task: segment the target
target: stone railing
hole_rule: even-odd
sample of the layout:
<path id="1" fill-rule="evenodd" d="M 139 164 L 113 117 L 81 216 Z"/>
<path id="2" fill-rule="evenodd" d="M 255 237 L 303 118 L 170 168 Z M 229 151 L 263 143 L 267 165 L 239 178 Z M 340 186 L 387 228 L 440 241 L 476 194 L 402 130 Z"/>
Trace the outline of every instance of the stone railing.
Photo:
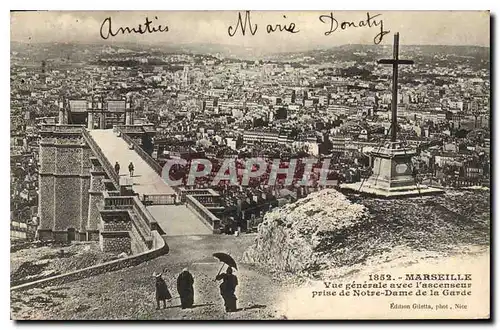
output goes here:
<path id="1" fill-rule="evenodd" d="M 104 198 L 104 202 L 103 209 L 106 210 L 127 209 L 132 209 L 133 207 L 133 196 L 110 196 L 107 191 L 104 191 L 103 194 Z"/>
<path id="2" fill-rule="evenodd" d="M 86 129 L 81 129 L 83 136 L 85 140 L 92 150 L 98 159 L 115 186 L 117 189 L 119 186 L 119 177 L 114 168 L 105 156 L 101 149 L 98 145 L 93 139 Z"/>
<path id="3" fill-rule="evenodd" d="M 218 197 L 220 196 L 215 190 L 211 189 L 188 189 L 181 187 L 179 189 L 180 200 L 181 202 L 185 202 L 187 194 L 188 195 L 201 196 L 205 196 Z M 210 200 L 212 200 L 211 197 Z"/>
<path id="4" fill-rule="evenodd" d="M 140 145 L 136 143 L 133 139 L 121 130 L 120 127 L 116 128 L 123 140 L 134 147 L 134 151 L 137 152 L 142 159 L 159 175 L 161 176 L 162 172 L 162 168 L 149 154 L 144 151 Z"/>
<path id="5" fill-rule="evenodd" d="M 190 196 L 194 197 L 194 198 L 202 204 L 206 206 L 209 205 L 218 204 L 219 196 L 207 195 L 203 195 L 191 194 Z"/>
<path id="6" fill-rule="evenodd" d="M 144 205 L 174 205 L 176 204 L 177 194 L 153 194 L 149 195 L 143 195 L 143 199 L 142 201 Z"/>
<path id="7" fill-rule="evenodd" d="M 54 132 L 73 133 L 81 133 L 83 129 L 84 131 L 84 126 L 82 125 L 68 125 L 48 124 L 42 124 L 40 128 L 40 133 L 46 132 L 50 132 L 50 133 Z"/>
<path id="8" fill-rule="evenodd" d="M 116 196 L 117 191 L 104 191 L 103 193 L 104 201 L 103 210 L 121 210 L 125 209 L 128 210 L 137 216 L 133 218 L 136 226 L 143 236 L 144 237 L 150 237 L 149 231 L 156 225 L 156 221 L 143 204 L 137 196 Z"/>
<path id="9" fill-rule="evenodd" d="M 151 231 L 156 225 L 157 223 L 153 216 L 149 212 L 142 203 L 137 196 L 133 196 L 133 207 L 132 209 L 137 218 L 134 222 L 139 232 L 143 238 L 147 241 Z"/>
<path id="10" fill-rule="evenodd" d="M 220 205 L 220 203 L 203 203 L 204 206 L 209 209 L 213 208 L 214 209 L 225 209 L 225 207 Z M 195 195 L 194 197 L 198 200 L 198 199 Z"/>
<path id="11" fill-rule="evenodd" d="M 114 131 L 122 133 L 133 133 L 140 134 L 145 132 L 144 126 L 145 128 L 146 124 L 140 124 L 138 125 L 117 125 L 113 127 Z"/>
<path id="12" fill-rule="evenodd" d="M 220 225 L 220 219 L 218 218 L 212 213 L 204 206 L 200 202 L 196 200 L 196 198 L 190 195 L 187 195 L 185 200 L 186 206 L 196 214 L 200 220 L 201 220 L 212 229 L 214 233 L 218 232 Z"/>
<path id="13" fill-rule="evenodd" d="M 158 257 L 166 254 L 169 252 L 169 248 L 166 242 L 165 237 L 160 235 L 157 231 L 152 231 L 152 247 L 150 250 L 134 255 L 120 259 L 85 268 L 67 273 L 38 280 L 20 285 L 11 287 L 11 291 L 20 291 L 35 288 L 43 288 L 49 286 L 63 285 L 70 282 L 75 281 L 93 276 L 118 270 L 129 267 L 135 266 Z"/>

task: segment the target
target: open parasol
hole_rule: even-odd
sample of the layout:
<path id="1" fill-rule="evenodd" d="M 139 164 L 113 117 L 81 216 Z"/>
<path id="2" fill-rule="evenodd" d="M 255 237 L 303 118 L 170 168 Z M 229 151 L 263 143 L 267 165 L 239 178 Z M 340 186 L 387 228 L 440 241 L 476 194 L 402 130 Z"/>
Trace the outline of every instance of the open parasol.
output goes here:
<path id="1" fill-rule="evenodd" d="M 214 253 L 213 256 L 223 263 L 217 275 L 219 275 L 221 271 L 225 264 L 235 269 L 237 269 L 237 266 L 235 260 L 229 255 L 228 254 L 219 252 L 220 253 Z"/>

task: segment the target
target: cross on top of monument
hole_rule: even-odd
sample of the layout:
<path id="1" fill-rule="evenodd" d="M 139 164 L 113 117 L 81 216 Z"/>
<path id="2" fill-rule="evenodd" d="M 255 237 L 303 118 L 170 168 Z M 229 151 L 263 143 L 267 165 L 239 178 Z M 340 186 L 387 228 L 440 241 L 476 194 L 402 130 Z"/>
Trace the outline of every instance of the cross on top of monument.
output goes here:
<path id="1" fill-rule="evenodd" d="M 399 59 L 399 33 L 395 33 L 394 37 L 393 52 L 393 59 L 382 59 L 378 61 L 378 64 L 391 64 L 393 67 L 392 97 L 391 110 L 392 110 L 391 131 L 391 142 L 396 142 L 397 134 L 397 99 L 398 77 L 398 65 L 413 64 L 415 63 L 411 60 L 403 60 Z"/>

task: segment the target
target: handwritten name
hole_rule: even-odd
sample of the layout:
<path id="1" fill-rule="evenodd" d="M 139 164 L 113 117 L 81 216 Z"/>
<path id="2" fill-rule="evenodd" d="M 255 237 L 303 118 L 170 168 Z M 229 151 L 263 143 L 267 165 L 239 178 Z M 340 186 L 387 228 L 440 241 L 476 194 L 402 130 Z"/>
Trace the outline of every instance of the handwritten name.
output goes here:
<path id="1" fill-rule="evenodd" d="M 140 34 L 153 33 L 164 32 L 168 32 L 168 26 L 161 27 L 163 26 L 161 24 L 156 27 L 152 26 L 153 22 L 147 16 L 144 24 L 140 24 L 136 27 L 131 27 L 133 28 L 127 26 L 123 27 L 118 27 L 114 32 L 113 30 L 111 17 L 106 17 L 101 25 L 100 32 L 101 38 L 106 40 L 111 37 L 114 37 L 121 33 L 122 34 L 133 34 L 131 33 Z M 159 20 L 157 16 L 155 16 L 155 20 Z"/>
<path id="2" fill-rule="evenodd" d="M 328 15 L 320 15 L 319 18 L 320 21 L 325 24 L 329 24 L 329 30 L 324 33 L 325 36 L 328 36 L 334 32 L 336 32 L 340 26 L 340 30 L 346 30 L 352 28 L 357 28 L 366 27 L 370 28 L 375 27 L 380 27 L 379 33 L 375 36 L 373 40 L 375 44 L 379 44 L 382 40 L 384 36 L 391 32 L 384 30 L 383 21 L 382 19 L 374 20 L 381 15 L 379 14 L 371 16 L 369 12 L 366 13 L 366 19 L 358 21 L 347 21 L 339 22 L 333 15 L 333 11 Z"/>
<path id="3" fill-rule="evenodd" d="M 334 32 L 357 28 L 370 28 L 375 27 L 380 29 L 372 41 L 377 45 L 383 40 L 384 36 L 391 32 L 388 30 L 384 30 L 384 21 L 380 18 L 381 14 L 372 15 L 367 11 L 366 18 L 358 21 L 340 21 L 335 18 L 333 12 L 328 14 L 319 16 L 320 22 L 328 25 L 328 29 L 323 35 L 328 36 Z M 145 22 L 134 27 L 126 26 L 121 26 L 114 29 L 112 25 L 112 18 L 108 17 L 103 20 L 100 29 L 100 37 L 105 40 L 120 34 L 146 34 L 168 32 L 169 28 L 167 25 L 163 26 L 160 24 L 155 26 L 154 23 L 159 19 L 156 15 L 152 21 L 146 16 Z M 247 35 L 254 36 L 258 31 L 259 27 L 257 23 L 252 23 L 251 11 L 246 11 L 242 16 L 242 12 L 238 12 L 236 24 L 229 26 L 227 30 L 229 36 L 233 38 L 238 32 L 243 36 Z M 265 30 L 268 34 L 278 32 L 285 32 L 293 34 L 299 33 L 300 31 L 294 22 L 279 22 L 267 24 Z M 282 15 L 282 19 L 288 19 L 286 15 Z"/>
<path id="4" fill-rule="evenodd" d="M 228 26 L 228 34 L 231 38 L 239 31 L 244 37 L 248 28 L 250 33 L 252 36 L 256 34 L 258 29 L 258 24 L 251 24 L 251 15 L 250 11 L 245 11 L 244 21 L 242 17 L 241 12 L 238 13 L 238 18 L 235 26 Z M 288 32 L 294 34 L 300 32 L 300 30 L 296 29 L 296 24 L 292 22 L 290 23 L 284 23 L 266 24 L 266 31 L 268 34 L 276 32 Z M 287 18 L 285 14 L 283 18 Z"/>

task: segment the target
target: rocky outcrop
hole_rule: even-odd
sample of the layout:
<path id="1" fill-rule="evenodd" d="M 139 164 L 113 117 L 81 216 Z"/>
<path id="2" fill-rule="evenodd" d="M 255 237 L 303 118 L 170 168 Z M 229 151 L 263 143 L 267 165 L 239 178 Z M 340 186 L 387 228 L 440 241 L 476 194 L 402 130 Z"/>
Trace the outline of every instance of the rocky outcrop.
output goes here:
<path id="1" fill-rule="evenodd" d="M 336 242 L 344 239 L 350 228 L 366 220 L 368 212 L 365 206 L 350 202 L 343 194 L 333 189 L 329 189 L 314 193 L 296 202 L 274 210 L 266 214 L 263 221 L 258 228 L 258 233 L 255 243 L 245 252 L 244 261 L 264 265 L 273 270 L 283 272 L 290 272 L 295 274 L 319 270 L 322 265 L 328 264 L 330 247 Z"/>
<path id="2" fill-rule="evenodd" d="M 259 225 L 258 233 L 255 243 L 246 251 L 245 261 L 258 264 L 269 270 L 279 273 L 289 272 L 294 275 L 305 275 L 299 277 L 331 278 L 331 274 L 357 271 L 363 267 L 381 265 L 396 258 L 404 262 L 415 262 L 423 255 L 431 256 L 446 255 L 468 249 L 472 246 L 490 246 L 490 212 L 489 191 L 477 191 L 447 190 L 444 194 L 437 196 L 427 196 L 399 199 L 382 199 L 357 195 L 344 195 L 334 190 L 324 190 L 266 214 L 263 223 Z"/>

